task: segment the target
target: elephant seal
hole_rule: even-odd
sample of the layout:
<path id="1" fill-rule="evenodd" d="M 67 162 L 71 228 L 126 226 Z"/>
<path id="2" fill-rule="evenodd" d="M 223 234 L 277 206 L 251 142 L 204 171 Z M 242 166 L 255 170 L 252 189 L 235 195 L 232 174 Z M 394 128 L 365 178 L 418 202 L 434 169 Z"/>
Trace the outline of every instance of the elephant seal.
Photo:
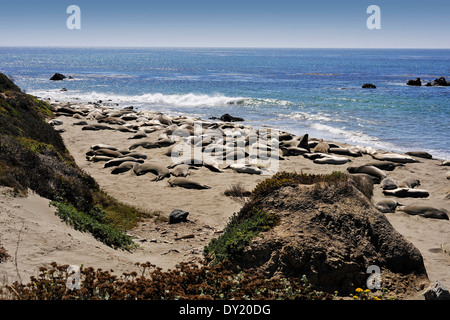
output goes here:
<path id="1" fill-rule="evenodd" d="M 348 167 L 347 170 L 350 173 L 365 173 L 375 177 L 379 179 L 379 183 L 380 182 L 385 178 L 387 177 L 386 173 L 382 170 L 376 167 L 372 166 L 361 165 L 363 166 L 353 167 Z"/>
<path id="2" fill-rule="evenodd" d="M 143 163 L 144 161 L 144 160 L 131 157 L 122 157 L 120 158 L 115 158 L 106 162 L 104 165 L 104 168 L 119 166 L 123 163 L 126 162 L 136 162 Z"/>
<path id="3" fill-rule="evenodd" d="M 429 196 L 429 192 L 425 190 L 421 189 L 401 188 L 396 188 L 398 189 L 388 190 L 383 190 L 383 194 L 390 196 L 402 197 L 425 198 Z"/>
<path id="4" fill-rule="evenodd" d="M 225 167 L 225 169 L 226 169 L 230 168 L 239 173 L 256 174 L 261 174 L 262 172 L 262 170 L 256 166 L 247 164 L 231 164 Z"/>
<path id="5" fill-rule="evenodd" d="M 427 218 L 431 218 L 449 220 L 449 218 L 447 210 L 443 209 L 438 209 L 430 206 L 422 205 L 407 205 L 405 206 L 400 206 L 399 205 L 398 210 L 406 213 L 412 215 L 418 215 Z"/>
<path id="6" fill-rule="evenodd" d="M 141 132 L 138 132 L 132 136 L 128 138 L 129 140 L 134 139 L 139 139 L 146 138 L 147 136 L 147 134 L 143 131 L 139 131 Z"/>
<path id="7" fill-rule="evenodd" d="M 142 141 L 131 145 L 129 148 L 129 150 L 131 150 L 135 149 L 139 147 L 142 147 L 146 149 L 159 148 L 160 146 L 161 145 L 157 142 L 147 141 Z"/>
<path id="8" fill-rule="evenodd" d="M 290 147 L 286 147 L 282 146 L 280 148 L 282 152 L 283 156 L 295 156 L 302 155 L 306 153 L 309 153 L 309 150 L 305 149 L 306 148 L 292 146 Z"/>
<path id="9" fill-rule="evenodd" d="M 122 153 L 128 157 L 132 157 L 138 159 L 147 159 L 147 155 L 143 154 L 145 153 L 133 152 L 129 152 L 128 150 L 128 153 L 122 152 L 120 153 Z"/>
<path id="10" fill-rule="evenodd" d="M 175 178 L 170 178 L 168 181 L 171 187 L 176 186 L 189 189 L 210 189 L 211 187 L 192 180 L 187 178 L 181 177 L 177 177 Z"/>
<path id="11" fill-rule="evenodd" d="M 114 168 L 111 172 L 111 174 L 117 174 L 126 172 L 132 169 L 136 164 L 136 162 L 123 162 L 118 166 Z"/>
<path id="12" fill-rule="evenodd" d="M 327 157 L 324 157 L 313 160 L 314 163 L 321 164 L 334 164 L 338 165 L 347 163 L 347 162 L 351 161 L 350 159 L 343 157 L 329 156 L 325 156 Z"/>
<path id="13" fill-rule="evenodd" d="M 109 161 L 113 159 L 115 159 L 115 157 L 104 156 L 100 155 L 94 155 L 92 156 L 88 156 L 86 157 L 88 161 L 98 162 L 103 161 Z"/>
<path id="14" fill-rule="evenodd" d="M 396 207 L 400 204 L 396 201 L 392 199 L 383 199 L 375 204 L 375 206 L 380 212 L 385 213 L 391 213 L 395 212 Z"/>
<path id="15" fill-rule="evenodd" d="M 412 151 L 404 153 L 407 155 L 423 158 L 428 159 L 432 159 L 432 155 L 427 152 L 423 151 Z"/>
<path id="16" fill-rule="evenodd" d="M 111 157 L 116 158 L 122 156 L 123 156 L 120 152 L 108 149 L 98 149 L 94 150 L 91 150 L 86 153 L 86 156 L 92 156 L 99 155 Z"/>
<path id="17" fill-rule="evenodd" d="M 383 190 L 390 190 L 399 188 L 397 183 L 393 178 L 387 177 L 380 182 L 380 183 Z"/>
<path id="18" fill-rule="evenodd" d="M 186 164 L 179 164 L 181 165 L 177 165 L 174 169 L 170 170 L 171 175 L 177 177 L 185 177 L 189 175 L 190 173 L 190 166 Z"/>
<path id="19" fill-rule="evenodd" d="M 420 186 L 420 180 L 412 178 L 408 178 L 403 180 L 398 184 L 399 189 L 400 188 L 415 188 L 416 186 Z"/>
<path id="20" fill-rule="evenodd" d="M 382 170 L 388 171 L 392 171 L 398 166 L 404 166 L 404 164 L 401 164 L 388 161 L 384 161 L 376 160 L 377 161 L 372 161 L 365 164 L 365 165 L 370 166 L 374 166 Z"/>
<path id="21" fill-rule="evenodd" d="M 325 154 L 329 153 L 330 146 L 329 145 L 329 144 L 323 141 L 321 141 L 313 148 L 312 152 L 315 153 L 325 153 Z"/>
<path id="22" fill-rule="evenodd" d="M 114 146 L 103 144 L 93 144 L 95 145 L 91 145 L 90 149 L 93 150 L 103 149 L 107 149 L 115 151 L 118 151 L 118 148 Z"/>
<path id="23" fill-rule="evenodd" d="M 168 168 L 161 164 L 157 163 L 147 163 L 139 164 L 141 163 L 136 163 L 136 164 L 133 168 L 134 173 L 138 176 L 143 175 L 149 172 L 155 174 L 156 178 L 152 181 L 158 181 L 163 179 L 166 177 L 170 177 L 170 172 Z"/>
<path id="24" fill-rule="evenodd" d="M 362 156 L 362 153 L 360 151 L 352 150 L 348 148 L 330 148 L 328 153 L 332 153 L 342 155 L 350 156 L 354 157 L 358 157 Z"/>
<path id="25" fill-rule="evenodd" d="M 450 160 L 446 160 L 444 161 L 439 165 L 442 166 L 450 166 Z"/>
<path id="26" fill-rule="evenodd" d="M 372 158 L 379 160 L 395 162 L 402 163 L 413 163 L 418 162 L 418 161 L 410 156 L 393 153 L 373 153 L 375 154 L 371 154 Z"/>

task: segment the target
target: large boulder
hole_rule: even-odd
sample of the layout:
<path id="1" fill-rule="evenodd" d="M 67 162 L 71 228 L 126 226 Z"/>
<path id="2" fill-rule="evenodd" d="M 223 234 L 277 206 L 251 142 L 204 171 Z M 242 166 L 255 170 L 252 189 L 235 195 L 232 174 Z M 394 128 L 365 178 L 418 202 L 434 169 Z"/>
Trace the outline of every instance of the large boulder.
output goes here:
<path id="1" fill-rule="evenodd" d="M 366 83 L 362 85 L 362 89 L 363 88 L 375 89 L 377 87 L 373 84 L 369 83 Z"/>
<path id="2" fill-rule="evenodd" d="M 304 275 L 315 288 L 328 292 L 351 293 L 358 287 L 365 287 L 369 276 L 367 273 L 368 267 L 374 265 L 380 268 L 383 289 L 389 283 L 391 291 L 400 288 L 407 290 L 422 290 L 429 283 L 422 256 L 418 249 L 397 232 L 383 214 L 379 212 L 371 202 L 369 189 L 374 187 L 368 178 L 347 177 L 347 181 L 336 183 L 325 183 L 288 185 L 253 200 L 252 206 L 279 217 L 277 225 L 251 241 L 250 245 L 246 246 L 243 253 L 234 258 L 234 263 L 241 268 L 252 269 L 268 276 L 300 277 Z"/>

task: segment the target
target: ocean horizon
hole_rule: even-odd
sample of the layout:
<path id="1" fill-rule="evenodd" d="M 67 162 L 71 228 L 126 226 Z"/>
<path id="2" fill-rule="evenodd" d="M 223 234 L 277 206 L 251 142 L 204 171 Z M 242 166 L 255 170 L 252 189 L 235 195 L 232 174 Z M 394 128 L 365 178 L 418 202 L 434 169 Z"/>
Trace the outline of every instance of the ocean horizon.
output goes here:
<path id="1" fill-rule="evenodd" d="M 450 87 L 423 86 L 419 87 L 405 85 L 409 79 L 421 78 L 423 84 L 442 77 L 450 81 L 450 49 L 393 49 L 249 48 L 218 47 L 214 48 L 153 48 L 21 47 L 0 47 L 0 72 L 14 79 L 15 83 L 28 93 L 43 99 L 73 102 L 95 102 L 101 100 L 117 107 L 132 106 L 137 109 L 154 110 L 172 114 L 187 114 L 203 118 L 218 117 L 225 113 L 244 118 L 245 123 L 258 127 L 270 127 L 301 135 L 307 133 L 313 137 L 398 152 L 421 150 L 429 152 L 437 159 L 450 159 L 449 135 L 450 113 Z M 49 81 L 50 77 L 57 72 L 73 78 L 60 81 Z M 365 89 L 361 87 L 365 83 L 375 84 L 377 89 Z"/>

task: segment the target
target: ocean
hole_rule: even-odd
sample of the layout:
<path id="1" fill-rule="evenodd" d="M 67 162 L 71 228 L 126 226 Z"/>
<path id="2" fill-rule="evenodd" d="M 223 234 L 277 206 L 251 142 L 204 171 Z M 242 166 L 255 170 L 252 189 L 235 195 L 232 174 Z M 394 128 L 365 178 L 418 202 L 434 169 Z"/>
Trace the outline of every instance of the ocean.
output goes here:
<path id="1" fill-rule="evenodd" d="M 271 127 L 301 135 L 308 133 L 311 137 L 373 147 L 395 152 L 426 150 L 438 159 L 450 159 L 450 87 L 415 87 L 405 85 L 408 80 L 420 77 L 424 83 L 443 76 L 450 81 L 450 50 L 402 49 L 261 49 L 239 48 L 17 48 L 0 48 L 0 71 L 14 79 L 15 83 L 28 93 L 44 98 L 66 101 L 94 102 L 100 100 L 122 107 L 129 106 L 139 109 L 157 110 L 171 114 L 188 114 L 204 118 L 219 117 L 225 113 L 244 118 L 245 123 L 257 127 Z M 49 81 L 50 77 L 57 72 L 74 78 L 61 81 Z M 376 89 L 361 89 L 363 83 L 375 83 Z"/>

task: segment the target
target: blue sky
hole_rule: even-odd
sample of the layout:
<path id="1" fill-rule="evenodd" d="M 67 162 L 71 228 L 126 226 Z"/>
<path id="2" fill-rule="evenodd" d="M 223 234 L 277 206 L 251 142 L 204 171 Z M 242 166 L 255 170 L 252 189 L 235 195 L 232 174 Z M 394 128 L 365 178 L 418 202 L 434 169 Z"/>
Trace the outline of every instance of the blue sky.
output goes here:
<path id="1" fill-rule="evenodd" d="M 27 1 L 18 0 L 1 3 L 0 22 L 0 46 L 132 46 L 165 47 L 291 47 L 342 48 L 450 48 L 450 0 L 434 0 L 430 2 L 423 0 L 323 0 L 315 1 L 257 0 L 229 0 L 225 1 L 207 0 L 155 0 L 138 1 L 134 0 L 120 1 L 86 0 L 43 0 Z M 67 7 L 73 4 L 81 7 L 81 30 L 69 30 L 66 26 L 66 21 L 69 16 L 66 12 Z M 373 4 L 381 8 L 381 30 L 369 30 L 366 26 L 366 20 L 370 15 L 366 13 L 367 7 Z"/>

